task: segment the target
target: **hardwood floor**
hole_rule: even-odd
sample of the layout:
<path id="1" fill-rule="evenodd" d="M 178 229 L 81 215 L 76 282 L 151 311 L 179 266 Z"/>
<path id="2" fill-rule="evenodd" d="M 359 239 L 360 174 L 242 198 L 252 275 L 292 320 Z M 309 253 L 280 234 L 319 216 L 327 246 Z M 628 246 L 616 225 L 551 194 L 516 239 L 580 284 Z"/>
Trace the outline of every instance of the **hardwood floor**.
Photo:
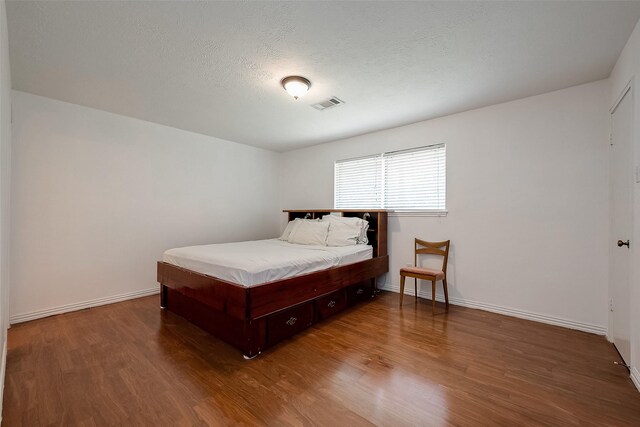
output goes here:
<path id="1" fill-rule="evenodd" d="M 244 360 L 239 352 L 173 314 L 159 309 L 159 297 L 149 297 L 20 324 L 9 329 L 8 354 L 3 412 L 4 426 L 109 426 L 274 425 L 383 426 L 574 425 L 613 426 L 640 425 L 640 393 L 634 387 L 625 368 L 612 364 L 619 356 L 604 337 L 480 311 L 452 306 L 448 314 L 442 314 L 443 306 L 432 317 L 430 301 L 406 298 L 403 308 L 398 308 L 398 294 L 382 293 L 379 298 L 323 322 L 251 360 Z"/>

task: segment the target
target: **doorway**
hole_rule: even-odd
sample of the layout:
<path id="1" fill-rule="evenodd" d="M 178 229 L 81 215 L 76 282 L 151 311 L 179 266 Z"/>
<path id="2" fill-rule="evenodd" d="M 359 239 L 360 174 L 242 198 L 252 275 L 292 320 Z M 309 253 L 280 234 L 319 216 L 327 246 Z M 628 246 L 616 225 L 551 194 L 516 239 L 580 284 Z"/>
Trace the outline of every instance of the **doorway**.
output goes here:
<path id="1" fill-rule="evenodd" d="M 632 137 L 633 109 L 633 88 L 629 84 L 611 111 L 610 170 L 611 199 L 610 250 L 610 287 L 611 335 L 613 342 L 623 359 L 625 364 L 630 365 L 630 309 L 630 245 L 634 243 L 629 241 L 632 231 L 633 200 L 632 195 L 633 186 Z"/>

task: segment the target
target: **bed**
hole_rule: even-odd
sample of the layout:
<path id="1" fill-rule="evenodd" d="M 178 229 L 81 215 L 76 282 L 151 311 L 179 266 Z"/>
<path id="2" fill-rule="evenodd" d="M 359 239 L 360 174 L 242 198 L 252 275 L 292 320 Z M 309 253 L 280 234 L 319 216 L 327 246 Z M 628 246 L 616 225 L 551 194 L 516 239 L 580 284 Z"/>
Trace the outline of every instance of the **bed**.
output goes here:
<path id="1" fill-rule="evenodd" d="M 161 286 L 161 306 L 185 318 L 240 350 L 246 358 L 254 357 L 264 350 L 324 319 L 375 296 L 377 292 L 377 278 L 388 271 L 387 238 L 387 212 L 380 210 L 357 211 L 353 210 L 285 210 L 289 220 L 304 218 L 316 219 L 328 214 L 362 218 L 370 223 L 367 232 L 368 244 L 345 247 L 299 246 L 273 239 L 172 249 L 166 252 L 157 264 L 158 280 Z M 304 262 L 290 262 L 292 256 L 304 258 Z"/>

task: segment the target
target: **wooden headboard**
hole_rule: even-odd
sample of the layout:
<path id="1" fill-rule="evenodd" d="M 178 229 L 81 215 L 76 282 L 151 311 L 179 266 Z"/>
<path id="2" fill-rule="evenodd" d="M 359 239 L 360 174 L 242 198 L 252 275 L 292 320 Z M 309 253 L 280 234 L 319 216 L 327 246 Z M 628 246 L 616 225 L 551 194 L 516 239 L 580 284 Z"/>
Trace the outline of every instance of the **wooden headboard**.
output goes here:
<path id="1" fill-rule="evenodd" d="M 344 210 L 326 209 L 324 210 L 284 210 L 288 215 L 288 222 L 297 218 L 319 219 L 328 214 L 334 213 L 338 213 L 342 216 L 349 217 L 356 217 L 364 219 L 369 222 L 369 227 L 367 235 L 370 244 L 373 248 L 373 257 L 387 256 L 387 224 L 388 218 L 387 211 L 383 210 Z"/>

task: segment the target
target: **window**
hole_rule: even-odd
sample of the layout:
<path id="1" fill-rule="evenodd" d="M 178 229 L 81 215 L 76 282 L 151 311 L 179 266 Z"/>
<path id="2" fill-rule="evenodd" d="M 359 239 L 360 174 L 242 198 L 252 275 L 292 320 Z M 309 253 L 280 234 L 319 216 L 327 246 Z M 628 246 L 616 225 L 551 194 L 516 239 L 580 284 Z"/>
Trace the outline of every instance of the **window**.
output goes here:
<path id="1" fill-rule="evenodd" d="M 413 149 L 391 152 L 359 158 L 336 161 L 334 170 L 335 188 L 334 205 L 336 209 L 364 209 L 368 208 L 387 209 L 397 211 L 413 211 L 446 212 L 446 145 L 440 144 Z"/>

